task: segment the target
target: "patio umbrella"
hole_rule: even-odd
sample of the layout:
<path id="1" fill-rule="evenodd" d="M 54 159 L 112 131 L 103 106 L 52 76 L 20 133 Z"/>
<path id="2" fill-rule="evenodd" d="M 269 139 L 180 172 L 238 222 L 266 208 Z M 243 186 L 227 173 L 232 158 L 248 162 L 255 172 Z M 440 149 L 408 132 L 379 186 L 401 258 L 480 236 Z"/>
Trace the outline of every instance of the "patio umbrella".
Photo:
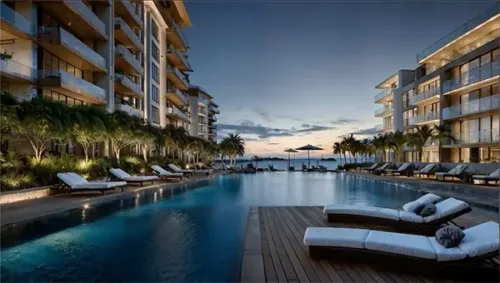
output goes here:
<path id="1" fill-rule="evenodd" d="M 288 152 L 288 170 L 290 167 L 290 153 L 294 153 L 294 155 L 297 151 L 291 148 L 284 151 L 287 152 Z M 294 166 L 295 168 L 295 164 L 294 162 Z"/>
<path id="2" fill-rule="evenodd" d="M 310 151 L 313 150 L 323 150 L 322 148 L 318 147 L 317 147 L 309 144 L 298 148 L 295 149 L 298 150 L 307 150 L 308 152 L 308 169 L 310 166 Z"/>

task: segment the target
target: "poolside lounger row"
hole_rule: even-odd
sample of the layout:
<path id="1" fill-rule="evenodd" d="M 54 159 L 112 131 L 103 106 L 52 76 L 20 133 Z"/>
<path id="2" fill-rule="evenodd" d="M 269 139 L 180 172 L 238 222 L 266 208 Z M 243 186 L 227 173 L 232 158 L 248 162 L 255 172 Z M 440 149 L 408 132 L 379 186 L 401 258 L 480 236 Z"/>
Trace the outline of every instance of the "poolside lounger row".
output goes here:
<path id="1" fill-rule="evenodd" d="M 491 221 L 463 230 L 465 237 L 456 248 L 446 248 L 437 242 L 435 237 L 379 231 L 365 229 L 310 227 L 306 229 L 303 242 L 309 249 L 310 258 L 317 260 L 329 259 L 361 261 L 421 273 L 442 273 L 459 276 L 460 279 L 470 279 L 463 276 L 474 276 L 474 281 L 498 278 L 498 264 L 494 264 L 490 260 L 498 255 L 500 243 L 499 238 L 499 224 Z"/>
<path id="2" fill-rule="evenodd" d="M 126 172 L 119 168 L 112 168 L 109 170 L 110 174 L 108 178 L 109 179 L 116 179 L 130 183 L 140 183 L 141 187 L 144 183 L 145 182 L 150 182 L 152 183 L 160 178 L 156 177 L 158 176 L 132 176 Z"/>
<path id="3" fill-rule="evenodd" d="M 328 221 L 335 222 L 346 222 L 365 223 L 379 225 L 390 226 L 398 231 L 415 233 L 427 235 L 432 235 L 445 224 L 462 215 L 471 211 L 470 206 L 464 202 L 451 197 L 435 204 L 436 212 L 429 216 L 423 217 L 405 208 L 411 204 L 409 203 L 405 205 L 402 210 L 386 208 L 358 205 L 344 205 L 342 204 L 326 205 L 322 211 L 327 215 Z M 437 202 L 441 198 L 432 194 L 427 194 L 413 202 L 425 204 Z"/>

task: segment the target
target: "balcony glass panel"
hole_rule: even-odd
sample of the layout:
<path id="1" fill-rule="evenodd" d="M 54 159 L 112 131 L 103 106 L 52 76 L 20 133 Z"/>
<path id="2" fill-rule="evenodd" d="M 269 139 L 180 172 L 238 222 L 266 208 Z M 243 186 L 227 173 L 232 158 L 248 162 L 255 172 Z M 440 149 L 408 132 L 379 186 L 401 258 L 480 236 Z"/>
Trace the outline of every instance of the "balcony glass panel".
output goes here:
<path id="1" fill-rule="evenodd" d="M 444 93 L 452 91 L 460 88 L 483 80 L 488 79 L 495 76 L 500 75 L 500 61 L 493 61 L 479 67 L 472 69 L 465 73 L 463 73 L 460 77 L 456 77 L 446 81 L 443 84 L 443 91 Z"/>
<path id="2" fill-rule="evenodd" d="M 440 89 L 438 88 L 431 88 L 414 96 L 410 98 L 410 104 L 414 105 L 415 104 L 419 102 L 434 96 L 440 94 Z"/>
<path id="3" fill-rule="evenodd" d="M 2 20 L 9 23 L 25 33 L 30 35 L 34 35 L 35 34 L 34 29 L 34 27 L 29 20 L 28 20 L 5 4 L 0 2 L 0 16 Z"/>
<path id="4" fill-rule="evenodd" d="M 22 78 L 28 80 L 36 79 L 37 77 L 37 73 L 32 68 L 10 59 L 11 60 L 0 60 L 0 66 L 1 71 L 17 77 Z"/>
<path id="5" fill-rule="evenodd" d="M 445 144 L 453 145 L 468 144 L 491 143 L 500 143 L 499 130 L 497 127 L 492 129 L 486 129 L 478 131 L 458 133 L 452 133 L 456 141 L 446 140 Z"/>
<path id="6" fill-rule="evenodd" d="M 430 113 L 425 113 L 417 116 L 411 117 L 409 119 L 409 123 L 410 125 L 414 125 L 420 123 L 422 123 L 439 119 L 439 112 L 428 112 Z"/>
<path id="7" fill-rule="evenodd" d="M 480 99 L 472 100 L 467 103 L 460 104 L 445 108 L 442 110 L 443 114 L 443 119 L 447 119 L 459 116 L 464 115 L 483 112 L 500 108 L 500 94 L 496 94 L 491 96 L 485 97 Z"/>
<path id="8" fill-rule="evenodd" d="M 393 91 L 393 89 L 391 88 L 387 89 L 385 89 L 375 96 L 374 100 L 375 102 L 378 101 L 387 96 L 392 95 Z"/>
<path id="9" fill-rule="evenodd" d="M 391 105 L 388 105 L 384 106 L 378 109 L 374 112 L 375 116 L 378 116 L 386 112 L 387 111 L 389 111 L 393 109 L 393 106 Z"/>
<path id="10" fill-rule="evenodd" d="M 105 90 L 97 86 L 92 83 L 61 70 L 41 70 L 39 73 L 39 77 L 44 79 L 49 78 L 60 78 L 62 88 L 67 89 L 73 92 L 83 95 L 91 95 L 101 100 L 105 100 L 106 97 Z"/>
<path id="11" fill-rule="evenodd" d="M 115 49 L 116 54 L 118 54 L 124 58 L 136 71 L 142 75 L 143 73 L 144 72 L 140 62 L 128 49 L 121 45 L 117 45 Z"/>
<path id="12" fill-rule="evenodd" d="M 175 22 L 171 22 L 169 26 L 169 30 L 174 30 L 172 31 L 176 32 L 183 44 L 187 49 L 188 45 L 189 47 L 187 39 L 182 30 Z"/>
<path id="13" fill-rule="evenodd" d="M 169 114 L 177 116 L 184 120 L 189 120 L 188 115 L 179 109 L 175 107 L 167 107 L 167 114 Z"/>
<path id="14" fill-rule="evenodd" d="M 64 1 L 64 4 L 69 6 L 71 7 L 73 11 L 77 11 L 81 16 L 82 18 L 86 20 L 93 25 L 93 27 L 99 31 L 102 35 L 106 35 L 106 27 L 105 25 L 90 8 L 81 1 L 79 0 L 73 0 L 69 1 Z"/>

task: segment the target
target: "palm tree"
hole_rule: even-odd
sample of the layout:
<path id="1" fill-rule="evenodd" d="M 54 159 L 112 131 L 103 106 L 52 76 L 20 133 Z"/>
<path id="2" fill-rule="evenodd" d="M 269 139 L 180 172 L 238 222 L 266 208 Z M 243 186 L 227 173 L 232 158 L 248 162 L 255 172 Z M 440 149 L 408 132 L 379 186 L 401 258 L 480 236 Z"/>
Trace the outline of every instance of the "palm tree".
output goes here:
<path id="1" fill-rule="evenodd" d="M 433 137 L 433 129 L 426 125 L 420 127 L 416 127 L 416 132 L 408 134 L 408 145 L 413 146 L 414 146 L 417 151 L 418 155 L 418 159 L 421 163 L 422 162 L 422 158 L 423 148 L 424 147 L 426 142 Z"/>
<path id="2" fill-rule="evenodd" d="M 258 155 L 254 155 L 253 158 L 252 158 L 255 163 L 255 167 L 257 170 L 258 166 L 258 162 L 263 159 L 259 156 Z"/>
<path id="3" fill-rule="evenodd" d="M 338 154 L 342 159 L 342 152 L 341 143 L 337 142 L 335 142 L 333 146 L 333 154 Z"/>
<path id="4" fill-rule="evenodd" d="M 367 138 L 366 138 L 361 141 L 361 142 L 363 146 L 362 148 L 364 149 L 362 151 L 365 155 L 365 162 L 367 162 L 369 157 L 371 156 L 372 147 L 371 146 L 371 141 Z"/>
<path id="5" fill-rule="evenodd" d="M 407 143 L 407 136 L 403 132 L 399 131 L 399 130 L 389 134 L 387 137 L 389 143 L 389 147 L 394 150 L 396 156 L 395 157 L 396 161 L 402 162 L 403 152 L 404 147 Z"/>
<path id="6" fill-rule="evenodd" d="M 222 143 L 224 148 L 225 153 L 230 157 L 230 167 L 234 166 L 235 165 L 236 165 L 236 157 L 239 156 L 243 156 L 245 152 L 245 142 L 242 137 L 238 134 L 234 134 L 230 133 L 227 137 L 223 139 Z M 234 161 L 234 165 L 233 164 L 233 159 Z"/>
<path id="7" fill-rule="evenodd" d="M 456 139 L 452 133 L 451 127 L 447 124 L 439 126 L 435 125 L 434 126 L 433 131 L 433 135 L 432 140 L 436 140 L 441 144 L 446 141 L 456 141 Z"/>
<path id="8" fill-rule="evenodd" d="M 373 137 L 372 142 L 371 142 L 373 146 L 375 153 L 375 157 L 377 154 L 377 152 L 382 152 L 382 162 L 385 161 L 385 156 L 386 140 L 386 136 L 384 135 L 379 134 L 379 135 Z"/>
<path id="9" fill-rule="evenodd" d="M 355 157 L 359 154 L 357 153 L 361 153 L 363 146 L 361 142 L 352 137 L 352 138 L 350 141 L 350 150 L 353 156 L 354 162 L 355 163 L 357 163 L 357 157 Z"/>

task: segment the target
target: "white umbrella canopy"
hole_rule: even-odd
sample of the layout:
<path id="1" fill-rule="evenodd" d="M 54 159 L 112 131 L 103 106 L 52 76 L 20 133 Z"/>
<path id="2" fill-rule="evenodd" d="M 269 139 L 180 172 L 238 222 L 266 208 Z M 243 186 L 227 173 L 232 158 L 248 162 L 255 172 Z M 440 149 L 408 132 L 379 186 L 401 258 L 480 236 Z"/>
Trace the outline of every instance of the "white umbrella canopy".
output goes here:
<path id="1" fill-rule="evenodd" d="M 309 144 L 298 148 L 295 149 L 298 150 L 307 150 L 308 152 L 308 169 L 310 166 L 310 151 L 313 150 L 323 150 L 323 148 L 322 148 Z"/>

